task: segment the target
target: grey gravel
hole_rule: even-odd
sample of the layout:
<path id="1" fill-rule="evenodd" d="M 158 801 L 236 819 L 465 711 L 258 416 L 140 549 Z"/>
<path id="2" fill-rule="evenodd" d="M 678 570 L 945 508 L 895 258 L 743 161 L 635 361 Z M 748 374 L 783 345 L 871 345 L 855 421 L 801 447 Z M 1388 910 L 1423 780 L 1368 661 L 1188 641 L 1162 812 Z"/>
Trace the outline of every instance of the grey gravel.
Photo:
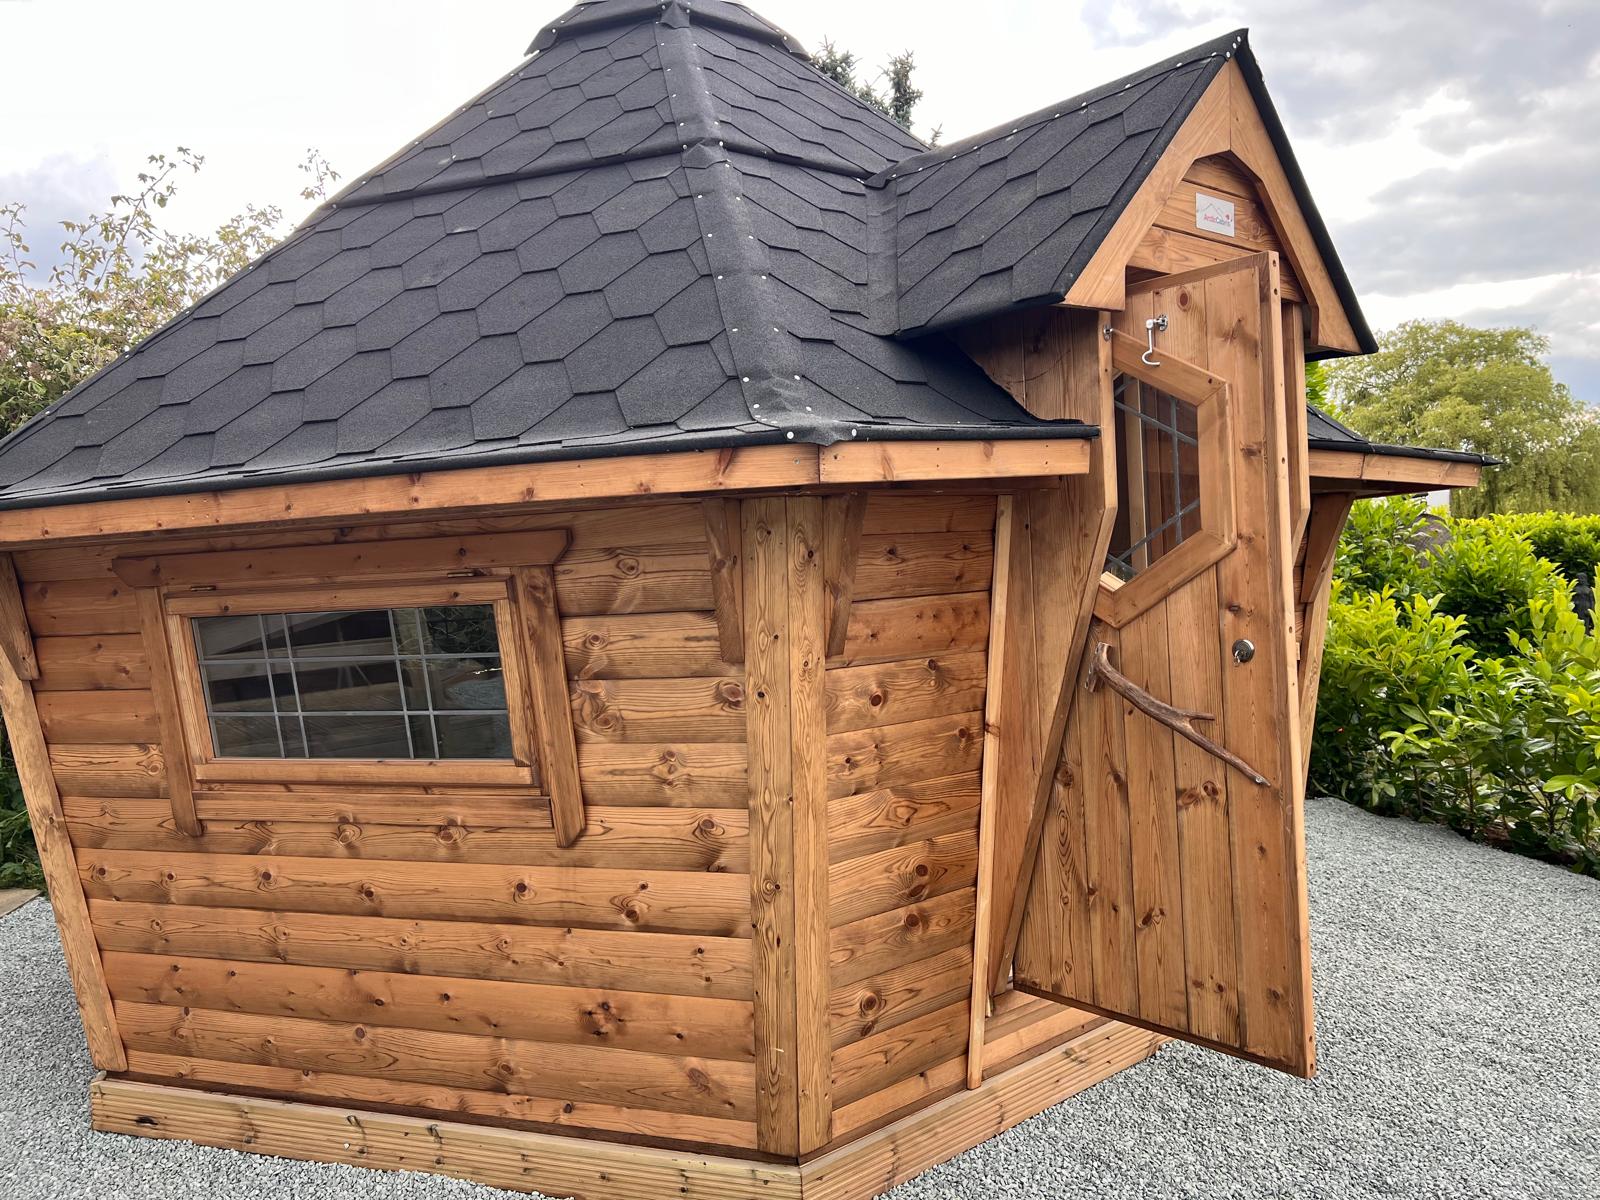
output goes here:
<path id="1" fill-rule="evenodd" d="M 1174 1044 L 1142 1064 L 894 1191 L 892 1200 L 1105 1197 L 1600 1197 L 1600 883 L 1466 842 L 1443 830 L 1382 819 L 1329 800 L 1308 805 L 1320 1068 L 1316 1081 L 1298 1081 L 1198 1048 Z M 198 1147 L 91 1133 L 87 1128 L 86 1084 L 91 1074 L 49 907 L 37 899 L 0 924 L 0 1197 L 115 1200 L 414 1197 L 501 1197 L 510 1193 L 442 1179 L 291 1162 Z"/>

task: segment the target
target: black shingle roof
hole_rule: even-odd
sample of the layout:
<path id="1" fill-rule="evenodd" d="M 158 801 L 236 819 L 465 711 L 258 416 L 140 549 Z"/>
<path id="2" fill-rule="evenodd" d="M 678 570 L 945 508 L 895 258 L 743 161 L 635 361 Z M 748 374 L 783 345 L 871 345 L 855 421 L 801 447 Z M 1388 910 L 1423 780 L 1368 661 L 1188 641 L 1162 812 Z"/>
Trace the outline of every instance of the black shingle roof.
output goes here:
<path id="1" fill-rule="evenodd" d="M 935 152 L 821 75 L 791 38 L 738 4 L 699 0 L 591 0 L 539 31 L 522 65 L 329 202 L 286 242 L 0 444 L 0 508 L 452 466 L 788 442 L 827 444 L 846 439 L 1094 436 L 1092 427 L 1034 419 L 935 329 L 1025 303 L 1053 302 L 1101 237 L 1223 60 L 1240 52 L 1238 35 L 996 132 Z"/>
<path id="2" fill-rule="evenodd" d="M 1308 403 L 1308 441 L 1310 448 L 1429 459 L 1451 462 L 1459 462 L 1493 466 L 1500 465 L 1498 460 L 1471 452 L 1421 448 L 1379 443 L 1375 443 Z"/>

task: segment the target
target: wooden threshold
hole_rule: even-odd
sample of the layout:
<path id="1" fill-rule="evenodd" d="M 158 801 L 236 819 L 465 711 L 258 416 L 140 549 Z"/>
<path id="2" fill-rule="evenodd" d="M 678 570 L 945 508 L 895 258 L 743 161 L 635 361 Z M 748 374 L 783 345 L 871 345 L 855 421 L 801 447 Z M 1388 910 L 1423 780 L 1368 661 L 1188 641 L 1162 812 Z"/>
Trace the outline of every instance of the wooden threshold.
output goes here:
<path id="1" fill-rule="evenodd" d="M 810 488 L 825 484 L 869 485 L 921 480 L 946 481 L 1074 475 L 1088 471 L 1090 438 L 1077 437 L 1047 440 L 859 442 L 830 447 L 810 445 L 763 446 L 448 470 L 87 502 L 0 512 L 0 545 L 8 548 L 145 534 L 229 530 L 420 516 L 445 510 L 503 512 L 511 506 Z"/>
<path id="2" fill-rule="evenodd" d="M 307 1103 L 271 1100 L 107 1077 L 97 1078 L 90 1086 L 91 1118 L 95 1130 L 210 1145 L 294 1159 L 438 1174 L 517 1191 L 588 1200 L 654 1200 L 665 1197 L 722 1200 L 867 1200 L 1006 1130 L 1151 1055 L 1166 1039 L 1113 1021 L 962 1092 L 799 1165 L 771 1163 Z"/>

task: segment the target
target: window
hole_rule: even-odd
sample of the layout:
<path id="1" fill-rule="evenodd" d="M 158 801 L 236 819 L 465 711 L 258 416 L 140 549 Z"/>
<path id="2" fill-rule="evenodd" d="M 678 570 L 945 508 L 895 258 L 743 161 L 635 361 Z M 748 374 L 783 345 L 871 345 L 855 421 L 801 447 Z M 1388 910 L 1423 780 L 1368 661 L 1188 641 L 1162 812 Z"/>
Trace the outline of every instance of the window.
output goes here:
<path id="1" fill-rule="evenodd" d="M 1141 361 L 1142 345 L 1119 333 L 1114 341 L 1111 428 L 1103 431 L 1106 452 L 1114 455 L 1118 505 L 1095 607 L 1095 616 L 1114 627 L 1121 627 L 1164 599 L 1233 549 L 1235 534 L 1231 425 L 1226 382 L 1167 353 L 1156 365 Z"/>
<path id="2" fill-rule="evenodd" d="M 1131 580 L 1201 530 L 1200 459 L 1197 411 L 1195 406 L 1128 375 L 1118 375 L 1114 385 L 1115 432 L 1119 506 L 1105 570 L 1120 580 Z"/>
<path id="3" fill-rule="evenodd" d="M 564 529 L 118 558 L 112 567 L 137 597 L 175 822 L 187 834 L 201 829 L 208 810 L 234 818 L 254 803 L 276 812 L 310 803 L 319 813 L 346 796 L 382 810 L 384 823 L 408 823 L 408 799 L 452 800 L 467 807 L 494 797 L 532 800 L 553 824 L 558 845 L 569 845 L 585 829 L 554 573 L 570 537 Z M 418 824 L 440 807 L 416 804 Z"/>
<path id="4" fill-rule="evenodd" d="M 280 758 L 432 760 L 513 758 L 512 739 L 498 635 L 491 604 L 203 617 L 191 618 L 213 751 L 218 758 Z"/>

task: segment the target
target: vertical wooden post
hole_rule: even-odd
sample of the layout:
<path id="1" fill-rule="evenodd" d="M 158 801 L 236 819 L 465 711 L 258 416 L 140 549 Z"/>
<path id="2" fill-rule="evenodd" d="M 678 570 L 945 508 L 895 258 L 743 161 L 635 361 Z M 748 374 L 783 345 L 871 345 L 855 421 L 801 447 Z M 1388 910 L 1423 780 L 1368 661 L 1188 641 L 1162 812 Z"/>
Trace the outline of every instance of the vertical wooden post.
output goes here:
<path id="1" fill-rule="evenodd" d="M 756 1042 L 758 1146 L 762 1151 L 786 1157 L 801 1155 L 827 1142 L 831 1117 L 830 1058 L 827 1028 L 827 843 L 822 504 L 818 498 L 747 499 L 742 505 L 746 682 L 749 753 L 751 870 Z"/>
<path id="2" fill-rule="evenodd" d="M 156 711 L 170 804 L 176 828 L 189 837 L 200 837 L 204 829 L 197 815 L 188 744 L 184 736 L 173 671 L 174 658 L 160 592 L 157 588 L 142 587 L 135 590 L 144 647 L 150 667 L 152 696 Z"/>
<path id="3" fill-rule="evenodd" d="M 993 935 L 991 914 L 995 881 L 996 840 L 1001 788 L 1006 776 L 1006 755 L 1020 750 L 1020 743 L 1003 749 L 1003 738 L 1019 739 L 1025 731 L 1017 707 L 1020 679 L 1007 678 L 1008 657 L 1016 652 L 1009 637 L 1017 616 L 1012 612 L 1014 569 L 1018 549 L 1019 503 L 1027 503 L 1012 494 L 998 497 L 994 541 L 994 572 L 991 597 L 991 620 L 988 648 L 976 887 L 972 978 L 967 1059 L 967 1087 L 976 1088 L 982 1084 L 984 1031 L 989 1007 Z"/>
<path id="4" fill-rule="evenodd" d="M 1305 606 L 1299 667 L 1301 752 L 1301 779 L 1303 788 L 1309 767 L 1331 595 L 1332 576 L 1340 539 L 1355 499 L 1350 493 L 1319 494 L 1310 501 L 1308 537 L 1298 604 Z"/>
<path id="5" fill-rule="evenodd" d="M 553 823 L 558 846 L 570 846 L 584 833 L 587 824 L 576 752 L 558 604 L 553 568 L 546 565 L 514 568 L 513 573 L 517 602 L 525 626 L 524 647 L 528 684 L 532 700 L 541 784 L 549 795 Z"/>
<path id="6" fill-rule="evenodd" d="M 0 654 L 0 701 L 19 778 L 93 1063 L 101 1070 L 120 1072 L 128 1069 L 125 1050 L 116 1025 L 111 1000 L 48 755 L 31 683 L 20 675 L 10 654 Z M 30 641 L 26 627 L 13 624 L 23 609 L 11 556 L 0 554 L 0 588 L 5 594 L 0 611 L 11 615 L 6 637 L 8 643 L 21 639 Z"/>

